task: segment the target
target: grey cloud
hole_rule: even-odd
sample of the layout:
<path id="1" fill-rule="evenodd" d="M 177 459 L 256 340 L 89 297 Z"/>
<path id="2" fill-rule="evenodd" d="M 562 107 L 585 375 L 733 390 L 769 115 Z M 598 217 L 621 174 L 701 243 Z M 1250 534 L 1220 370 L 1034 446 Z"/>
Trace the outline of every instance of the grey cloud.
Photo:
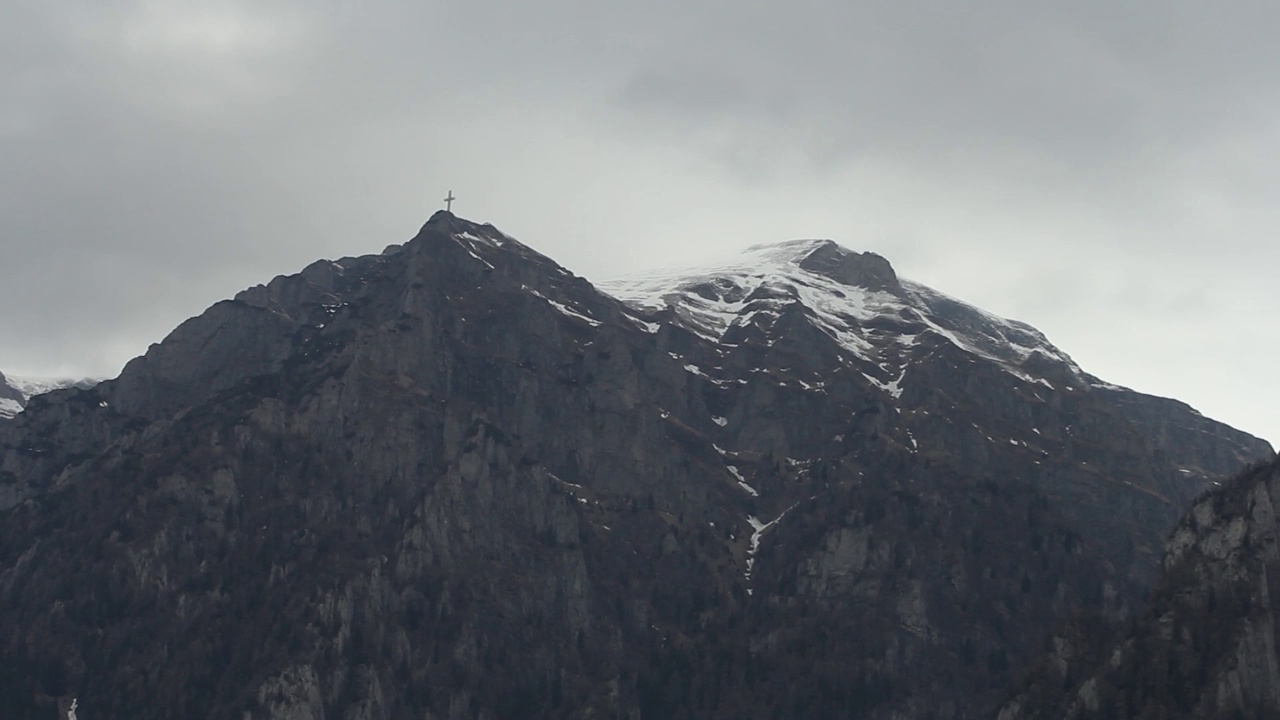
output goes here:
<path id="1" fill-rule="evenodd" d="M 1047 11 L 1042 3 L 799 3 L 746 14 L 749 21 L 734 23 L 730 11 L 687 33 L 691 42 L 671 43 L 664 61 L 675 64 L 672 77 L 727 67 L 755 81 L 762 101 L 778 92 L 796 100 L 796 117 L 808 110 L 827 112 L 875 134 L 911 131 L 954 137 L 990 135 L 1046 144 L 1055 149 L 1078 136 L 1122 147 L 1146 136 L 1156 123 L 1163 136 L 1175 138 L 1208 119 L 1221 117 L 1223 108 L 1257 100 L 1247 90 L 1258 88 L 1272 65 L 1267 34 L 1280 13 L 1268 5 L 1240 6 L 1230 25 L 1223 22 L 1221 9 L 1179 10 L 1159 5 L 1124 3 L 1071 3 L 1069 11 Z"/>
<path id="2" fill-rule="evenodd" d="M 0 370 L 106 373 L 212 301 L 318 258 L 373 251 L 412 233 L 450 187 L 459 195 L 458 211 L 499 225 L 591 278 L 714 254 L 757 242 L 816 234 L 887 255 L 904 275 L 1034 324 L 1099 375 L 1205 404 L 1227 397 L 1225 418 L 1260 433 L 1269 421 L 1252 404 L 1280 393 L 1273 385 L 1260 394 L 1250 343 L 1274 351 L 1280 340 L 1262 317 L 1280 298 L 1267 270 L 1276 263 L 1280 88 L 1271 35 L 1280 15 L 1272 3 L 1242 1 L 1223 6 L 1145 2 L 734 2 L 390 2 L 163 3 L 155 0 L 49 3 L 15 0 L 0 6 L 0 304 Z M 1214 384 L 1203 381 L 1209 356 L 1186 345 L 1194 336 L 1222 345 Z M 1168 369 L 1151 369 L 1162 346 Z"/>

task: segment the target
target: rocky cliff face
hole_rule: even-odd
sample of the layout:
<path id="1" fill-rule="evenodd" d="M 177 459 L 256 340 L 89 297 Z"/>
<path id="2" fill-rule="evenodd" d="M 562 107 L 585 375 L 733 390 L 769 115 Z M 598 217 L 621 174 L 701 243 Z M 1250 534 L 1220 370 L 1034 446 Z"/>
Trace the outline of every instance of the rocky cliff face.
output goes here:
<path id="1" fill-rule="evenodd" d="M 438 212 L 415 239 L 375 256 L 321 262 L 209 308 L 103 385 L 39 396 L 0 432 L 0 702 L 30 717 L 52 716 L 73 697 L 85 718 L 716 717 L 979 717 L 1064 615 L 1081 610 L 1123 618 L 1156 574 L 1158 544 L 1190 497 L 1218 475 L 1271 454 L 1268 445 L 1175 405 L 1099 384 L 1031 328 L 999 319 L 898 277 L 883 258 L 812 241 L 759 248 L 731 266 L 606 284 L 609 295 L 495 229 Z"/>
<path id="2" fill-rule="evenodd" d="M 1148 606 L 1135 620 L 1114 632 L 1102 624 L 1080 622 L 1057 634 L 1018 692 L 999 713 L 1000 720 L 1031 718 L 1140 718 L 1144 719 L 1239 718 L 1260 719 L 1280 716 L 1280 659 L 1276 647 L 1278 609 L 1275 582 L 1280 565 L 1275 499 L 1280 488 L 1280 463 L 1258 466 L 1197 500 L 1170 538 L 1164 564 L 1165 573 Z"/>

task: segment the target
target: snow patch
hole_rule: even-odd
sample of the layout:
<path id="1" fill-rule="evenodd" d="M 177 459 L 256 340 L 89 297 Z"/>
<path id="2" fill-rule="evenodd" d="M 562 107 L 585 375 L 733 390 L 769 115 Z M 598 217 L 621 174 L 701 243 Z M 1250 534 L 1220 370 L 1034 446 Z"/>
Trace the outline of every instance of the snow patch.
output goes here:
<path id="1" fill-rule="evenodd" d="M 641 329 L 650 334 L 655 334 L 659 331 L 660 327 L 659 323 L 645 321 L 627 314 L 623 314 Z"/>
<path id="2" fill-rule="evenodd" d="M 582 485 L 569 482 L 564 480 L 553 474 L 549 473 L 547 474 L 555 481 L 565 486 L 573 488 L 580 490 L 584 489 Z"/>
<path id="3" fill-rule="evenodd" d="M 487 237 L 468 232 L 456 233 L 455 237 L 466 240 L 470 243 L 477 243 L 494 247 L 502 247 L 506 242 L 508 238 Z"/>
<path id="4" fill-rule="evenodd" d="M 488 239 L 468 233 L 458 233 L 454 237 L 459 240 L 464 241 L 459 243 L 472 257 L 478 260 L 490 269 L 496 269 L 493 265 L 475 252 L 474 245 L 476 243 L 493 246 L 498 244 Z"/>
<path id="5" fill-rule="evenodd" d="M 755 562 L 755 557 L 758 552 L 763 536 L 767 531 L 778 523 L 788 513 L 799 504 L 796 503 L 782 512 L 778 517 L 767 523 L 760 521 L 755 515 L 748 515 L 747 520 L 748 524 L 752 527 L 753 533 L 750 539 L 750 543 L 744 576 L 749 585 Z M 753 594 L 752 589 L 748 587 L 747 591 L 749 595 Z"/>
<path id="6" fill-rule="evenodd" d="M 583 320 L 593 327 L 599 327 L 602 323 L 559 302 L 545 298 L 544 299 L 563 314 L 567 316 Z"/>
<path id="7" fill-rule="evenodd" d="M 522 284 L 521 288 L 530 292 L 530 293 L 551 305 L 564 315 L 582 320 L 586 322 L 593 327 L 601 326 L 601 322 L 582 313 L 560 302 L 551 299 L 534 289 Z"/>
<path id="8" fill-rule="evenodd" d="M 15 400 L 7 398 L 0 398 L 0 417 L 11 418 L 15 416 L 24 409 L 22 404 Z"/>
<path id="9" fill-rule="evenodd" d="M 759 493 L 750 485 L 745 480 L 745 479 L 736 466 L 728 465 L 727 468 L 736 479 L 738 485 L 745 491 L 753 497 L 758 497 Z"/>
<path id="10" fill-rule="evenodd" d="M 901 383 L 906 374 L 906 367 L 903 367 L 897 378 L 890 382 L 886 383 L 866 373 L 862 373 L 865 378 L 875 386 L 886 392 L 895 399 L 901 398 L 902 392 Z"/>

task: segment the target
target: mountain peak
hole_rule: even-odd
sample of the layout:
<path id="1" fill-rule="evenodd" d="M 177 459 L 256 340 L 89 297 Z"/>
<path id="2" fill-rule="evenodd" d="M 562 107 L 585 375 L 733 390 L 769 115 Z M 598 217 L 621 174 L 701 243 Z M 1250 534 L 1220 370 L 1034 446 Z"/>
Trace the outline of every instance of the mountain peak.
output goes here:
<path id="1" fill-rule="evenodd" d="M 845 248 L 831 241 L 822 241 L 797 264 L 800 268 L 823 275 L 843 284 L 872 290 L 893 292 L 902 289 L 892 265 L 883 257 L 873 252 L 858 253 Z"/>
<path id="2" fill-rule="evenodd" d="M 439 210 L 432 214 L 422 228 L 422 233 L 431 230 L 447 233 L 462 232 L 475 224 L 460 217 L 447 210 Z"/>
<path id="3" fill-rule="evenodd" d="M 751 246 L 735 258 L 688 269 L 651 272 L 606 283 L 601 287 L 632 307 L 651 312 L 671 307 L 680 324 L 713 341 L 722 341 L 730 327 L 777 316 L 785 304 L 803 308 L 808 321 L 845 350 L 880 367 L 887 376 L 898 377 L 919 335 L 932 334 L 972 354 L 991 359 L 1026 380 L 1032 377 L 1018 369 L 1036 350 L 1078 375 L 1074 363 L 1031 327 L 1000 318 L 899 277 L 885 258 L 873 252 L 854 252 L 830 240 L 806 239 Z"/>
<path id="4" fill-rule="evenodd" d="M 419 236 L 427 234 L 436 233 L 458 240 L 464 240 L 470 243 L 480 242 L 482 244 L 494 246 L 502 246 L 510 244 L 522 245 L 490 223 L 478 223 L 458 216 L 447 210 L 439 210 L 432 215 L 421 229 Z"/>
<path id="5" fill-rule="evenodd" d="M 719 268 L 740 267 L 753 267 L 759 269 L 791 266 L 819 275 L 844 285 L 878 291 L 895 293 L 902 289 L 893 267 L 884 257 L 873 252 L 857 252 L 828 239 L 808 238 L 752 245 L 732 260 L 717 264 Z"/>

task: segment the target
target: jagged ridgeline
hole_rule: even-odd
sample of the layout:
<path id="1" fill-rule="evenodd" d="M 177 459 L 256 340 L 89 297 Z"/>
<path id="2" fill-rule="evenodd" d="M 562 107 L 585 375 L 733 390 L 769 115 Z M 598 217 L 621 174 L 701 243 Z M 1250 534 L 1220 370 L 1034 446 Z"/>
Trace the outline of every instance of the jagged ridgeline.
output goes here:
<path id="1" fill-rule="evenodd" d="M 815 240 L 754 248 L 728 263 L 593 285 L 492 227 L 438 212 L 411 241 L 372 256 L 321 262 L 243 293 L 184 323 L 111 382 L 38 396 L 0 430 L 0 704 L 16 717 L 54 718 L 74 701 L 83 720 L 190 718 L 389 720 L 403 718 L 969 718 L 989 716 L 1015 675 L 1067 615 L 1084 611 L 1119 620 L 1137 605 L 1158 572 L 1161 541 L 1197 493 L 1271 452 L 1270 446 L 1175 403 L 1106 384 L 1084 372 L 1032 327 L 1001 319 L 898 276 L 883 258 Z"/>

